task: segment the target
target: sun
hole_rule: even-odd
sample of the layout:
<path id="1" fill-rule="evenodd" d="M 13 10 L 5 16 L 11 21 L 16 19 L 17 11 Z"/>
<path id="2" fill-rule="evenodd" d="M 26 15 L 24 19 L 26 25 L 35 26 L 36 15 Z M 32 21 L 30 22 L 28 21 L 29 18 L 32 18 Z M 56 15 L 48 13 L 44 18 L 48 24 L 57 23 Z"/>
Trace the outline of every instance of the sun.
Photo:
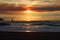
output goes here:
<path id="1" fill-rule="evenodd" d="M 26 10 L 26 13 L 30 13 L 31 11 L 30 10 Z"/>
<path id="2" fill-rule="evenodd" d="M 29 14 L 33 12 L 30 10 L 27 10 L 24 12 Z"/>

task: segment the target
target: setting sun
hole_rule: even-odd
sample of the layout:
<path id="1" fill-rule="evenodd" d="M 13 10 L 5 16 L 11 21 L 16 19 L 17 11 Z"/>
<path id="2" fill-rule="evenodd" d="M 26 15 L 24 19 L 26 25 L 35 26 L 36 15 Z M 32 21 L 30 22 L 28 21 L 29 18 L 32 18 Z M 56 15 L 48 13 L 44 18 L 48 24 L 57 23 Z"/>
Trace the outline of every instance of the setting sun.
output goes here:
<path id="1" fill-rule="evenodd" d="M 29 14 L 29 13 L 33 13 L 31 12 L 33 11 L 29 10 L 24 11 Z"/>

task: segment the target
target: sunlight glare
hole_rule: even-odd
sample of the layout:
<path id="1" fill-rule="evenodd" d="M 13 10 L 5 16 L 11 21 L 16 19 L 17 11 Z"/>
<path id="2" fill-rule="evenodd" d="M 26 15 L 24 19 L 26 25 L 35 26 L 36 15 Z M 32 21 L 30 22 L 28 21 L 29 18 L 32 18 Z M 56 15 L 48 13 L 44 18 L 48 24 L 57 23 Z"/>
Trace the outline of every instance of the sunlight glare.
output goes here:
<path id="1" fill-rule="evenodd" d="M 29 22 L 31 20 L 25 20 Z"/>
<path id="2" fill-rule="evenodd" d="M 29 10 L 24 11 L 29 14 L 29 13 L 33 13 L 31 12 L 33 11 Z"/>
<path id="3" fill-rule="evenodd" d="M 31 11 L 30 10 L 26 10 L 26 13 L 30 13 Z"/>

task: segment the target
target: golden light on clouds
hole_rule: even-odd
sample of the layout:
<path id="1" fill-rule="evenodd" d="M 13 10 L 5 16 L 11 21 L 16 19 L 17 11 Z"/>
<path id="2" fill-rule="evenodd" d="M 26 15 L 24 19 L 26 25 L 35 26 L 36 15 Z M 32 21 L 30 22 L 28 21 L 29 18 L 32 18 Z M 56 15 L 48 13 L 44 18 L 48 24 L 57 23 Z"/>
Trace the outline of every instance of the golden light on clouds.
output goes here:
<path id="1" fill-rule="evenodd" d="M 14 3 L 23 4 L 32 6 L 33 5 L 43 5 L 47 6 L 52 5 L 60 5 L 60 0 L 0 0 L 1 4 L 3 2 Z"/>
<path id="2" fill-rule="evenodd" d="M 60 0 L 0 0 L 0 10 L 3 10 L 0 12 L 0 17 L 2 17 L 6 19 L 5 17 L 8 17 L 7 19 L 9 19 L 9 17 L 17 17 L 17 18 L 14 18 L 14 20 L 25 20 L 25 21 L 30 21 L 30 20 L 60 20 L 59 18 L 60 18 L 60 11 L 59 12 L 58 11 L 57 12 L 55 11 L 53 12 L 52 11 L 48 12 L 49 10 L 55 10 L 56 9 L 56 10 L 60 10 L 59 8 L 60 8 Z M 32 8 L 34 9 L 33 7 L 35 7 L 37 12 L 32 11 Z M 8 12 L 1 12 L 5 10 L 10 10 Z M 43 11 L 41 12 L 41 10 L 47 10 L 47 12 L 44 12 Z M 15 11 L 19 11 L 19 12 L 15 12 Z M 23 11 L 20 11 L 20 10 L 23 10 Z M 51 17 L 51 16 L 54 16 L 54 17 Z M 49 18 L 48 16 L 50 16 Z M 59 16 L 58 18 L 57 16 Z M 38 7 L 40 7 L 38 8 Z M 47 7 L 45 8 L 45 7 Z M 39 11 L 39 13 L 38 12 Z M 45 16 L 47 16 L 45 17 Z M 23 7 L 24 7 L 24 8 Z M 32 7 L 32 8 L 31 7 Z M 55 8 L 56 7 L 56 8 Z M 40 8 L 40 9 L 39 8 Z M 13 12 L 14 11 L 14 12 Z M 17 15 L 16 15 L 17 14 Z"/>

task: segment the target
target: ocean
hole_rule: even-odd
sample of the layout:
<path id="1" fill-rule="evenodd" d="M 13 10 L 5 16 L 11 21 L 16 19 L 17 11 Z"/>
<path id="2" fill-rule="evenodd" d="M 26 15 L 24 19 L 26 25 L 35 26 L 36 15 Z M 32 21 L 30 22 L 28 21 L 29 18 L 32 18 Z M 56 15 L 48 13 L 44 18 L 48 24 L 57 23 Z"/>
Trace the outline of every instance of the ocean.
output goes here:
<path id="1" fill-rule="evenodd" d="M 2 26 L 0 22 L 0 31 L 6 31 L 19 32 L 60 32 L 60 20 L 52 20 L 48 21 L 44 20 L 46 21 L 11 21 L 13 22 L 8 21 L 4 22 L 10 25 L 6 25 L 2 24 Z"/>

